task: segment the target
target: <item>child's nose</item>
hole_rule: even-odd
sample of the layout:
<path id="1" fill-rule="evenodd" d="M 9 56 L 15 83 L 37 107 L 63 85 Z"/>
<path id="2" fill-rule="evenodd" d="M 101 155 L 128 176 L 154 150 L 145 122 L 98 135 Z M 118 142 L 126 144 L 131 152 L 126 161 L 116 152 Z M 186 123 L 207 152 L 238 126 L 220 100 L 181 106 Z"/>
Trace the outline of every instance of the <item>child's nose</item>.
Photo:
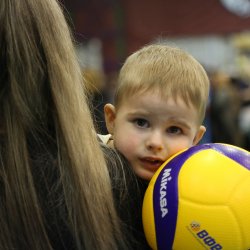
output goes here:
<path id="1" fill-rule="evenodd" d="M 151 133 L 146 142 L 146 147 L 148 150 L 156 152 L 159 151 L 163 150 L 164 146 L 162 134 L 160 132 L 156 131 L 152 133 Z"/>

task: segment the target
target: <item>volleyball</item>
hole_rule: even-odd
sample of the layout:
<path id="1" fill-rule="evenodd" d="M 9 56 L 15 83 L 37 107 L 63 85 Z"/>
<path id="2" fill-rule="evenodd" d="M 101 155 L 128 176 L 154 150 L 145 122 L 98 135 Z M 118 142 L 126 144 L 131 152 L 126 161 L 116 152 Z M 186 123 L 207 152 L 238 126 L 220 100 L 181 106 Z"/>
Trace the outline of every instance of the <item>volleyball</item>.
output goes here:
<path id="1" fill-rule="evenodd" d="M 157 250 L 202 250 L 206 249 L 215 250 L 219 249 L 234 250 L 250 250 L 250 153 L 241 148 L 227 144 L 217 143 L 209 143 L 200 145 L 194 146 L 175 155 L 169 159 L 160 167 L 151 180 L 145 194 L 144 198 L 142 211 L 144 232 L 147 240 L 152 249 Z"/>

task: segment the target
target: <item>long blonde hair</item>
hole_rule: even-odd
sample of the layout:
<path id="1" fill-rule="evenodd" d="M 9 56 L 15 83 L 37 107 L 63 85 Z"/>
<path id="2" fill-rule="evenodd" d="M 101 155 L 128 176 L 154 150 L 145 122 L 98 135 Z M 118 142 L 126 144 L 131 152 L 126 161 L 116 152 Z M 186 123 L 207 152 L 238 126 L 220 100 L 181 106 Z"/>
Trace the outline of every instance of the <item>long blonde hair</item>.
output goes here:
<path id="1" fill-rule="evenodd" d="M 57 186 L 61 186 L 63 200 L 66 210 L 66 223 L 76 243 L 77 249 L 117 249 L 118 242 L 123 245 L 118 221 L 113 202 L 109 175 L 104 158 L 94 133 L 94 129 L 86 97 L 83 90 L 83 81 L 69 30 L 60 6 L 55 0 L 0 0 L 0 7 L 0 130 L 1 145 L 0 152 L 0 249 L 53 249 L 50 237 L 47 232 L 47 225 L 44 218 L 45 214 L 41 205 L 41 195 L 43 187 L 37 188 L 37 181 L 44 175 L 43 165 L 39 166 L 38 170 L 34 168 L 32 163 L 35 157 L 30 154 L 31 149 L 39 147 L 45 153 L 47 149 L 45 140 L 55 143 L 55 164 L 58 177 L 50 189 L 52 195 Z M 50 201 L 57 203 L 61 207 L 61 201 Z M 54 131 L 55 136 L 51 135 L 49 131 Z"/>

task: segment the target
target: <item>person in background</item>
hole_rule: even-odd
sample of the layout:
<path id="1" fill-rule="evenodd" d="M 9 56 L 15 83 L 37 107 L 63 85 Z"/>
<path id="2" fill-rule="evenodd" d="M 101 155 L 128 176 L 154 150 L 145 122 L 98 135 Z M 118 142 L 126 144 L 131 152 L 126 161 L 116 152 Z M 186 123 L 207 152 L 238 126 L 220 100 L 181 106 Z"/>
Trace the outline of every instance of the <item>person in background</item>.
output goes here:
<path id="1" fill-rule="evenodd" d="M 213 142 L 218 142 L 231 144 L 236 146 L 243 147 L 243 134 L 240 128 L 239 120 L 239 116 L 242 102 L 239 89 L 233 82 L 231 77 L 227 73 L 220 71 L 216 71 L 210 76 L 212 89 L 210 108 L 211 129 Z"/>
<path id="2" fill-rule="evenodd" d="M 87 99 L 85 93 L 81 71 L 75 53 L 70 32 L 61 8 L 56 0 L 0 0 L 0 162 L 0 249 L 61 249 L 99 249 L 130 249 L 126 244 L 114 202 L 112 189 L 117 186 L 111 184 L 110 173 L 100 146 L 95 134 Z"/>
<path id="3" fill-rule="evenodd" d="M 207 74 L 201 64 L 190 55 L 181 49 L 162 44 L 151 44 L 146 46 L 129 56 L 121 69 L 114 99 L 114 105 L 110 104 L 106 104 L 104 108 L 106 123 L 109 135 L 98 135 L 102 142 L 115 148 L 124 155 L 131 165 L 136 174 L 141 178 L 145 180 L 150 180 L 154 174 L 164 161 L 178 152 L 198 143 L 207 129 L 202 124 L 205 114 L 208 99 L 210 83 Z"/>

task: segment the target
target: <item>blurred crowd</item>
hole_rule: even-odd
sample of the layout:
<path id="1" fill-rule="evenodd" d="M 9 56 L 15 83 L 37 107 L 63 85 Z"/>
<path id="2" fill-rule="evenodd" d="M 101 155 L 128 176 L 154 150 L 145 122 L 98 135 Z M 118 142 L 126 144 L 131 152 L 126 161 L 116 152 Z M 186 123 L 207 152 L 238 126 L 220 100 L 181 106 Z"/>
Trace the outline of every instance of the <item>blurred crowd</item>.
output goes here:
<path id="1" fill-rule="evenodd" d="M 239 77 L 233 77 L 223 72 L 218 71 L 213 73 L 210 75 L 211 83 L 211 91 L 210 102 L 208 108 L 207 116 L 210 122 L 211 134 L 211 142 L 222 142 L 232 144 L 250 150 L 250 85 L 247 81 L 242 79 Z"/>

